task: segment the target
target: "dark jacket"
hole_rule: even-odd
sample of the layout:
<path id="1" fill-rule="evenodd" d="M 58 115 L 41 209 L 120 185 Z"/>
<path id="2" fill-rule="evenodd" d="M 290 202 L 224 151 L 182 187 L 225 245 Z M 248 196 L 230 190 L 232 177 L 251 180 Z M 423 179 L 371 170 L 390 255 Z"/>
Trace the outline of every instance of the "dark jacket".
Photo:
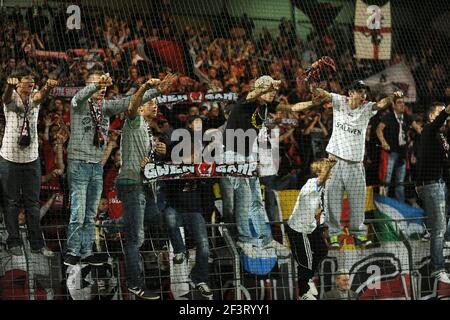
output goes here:
<path id="1" fill-rule="evenodd" d="M 358 296 L 354 291 L 350 290 L 343 291 L 336 288 L 331 290 L 324 293 L 323 300 L 357 300 Z"/>
<path id="2" fill-rule="evenodd" d="M 443 147 L 442 135 L 440 131 L 448 115 L 444 109 L 436 118 L 433 122 L 426 123 L 421 134 L 417 157 L 417 171 L 416 182 L 420 184 L 420 183 L 432 180 L 443 179 L 443 173 L 444 163 L 446 160 L 446 152 Z"/>

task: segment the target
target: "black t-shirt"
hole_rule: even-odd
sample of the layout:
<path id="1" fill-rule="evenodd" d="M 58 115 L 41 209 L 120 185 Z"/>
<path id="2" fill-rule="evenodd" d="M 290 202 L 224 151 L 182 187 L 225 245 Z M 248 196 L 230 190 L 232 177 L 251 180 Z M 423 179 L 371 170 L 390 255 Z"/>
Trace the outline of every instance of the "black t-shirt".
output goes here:
<path id="1" fill-rule="evenodd" d="M 443 125 L 448 115 L 444 109 L 434 121 L 425 125 L 421 134 L 417 157 L 417 172 L 416 181 L 419 183 L 432 180 L 437 180 L 442 178 L 445 156 L 445 152 L 440 134 L 440 129 Z"/>
<path id="2" fill-rule="evenodd" d="M 175 209 L 179 212 L 190 213 L 196 212 L 203 213 L 205 204 L 204 195 L 209 193 L 207 192 L 211 187 L 211 183 L 209 179 L 176 179 L 165 181 L 163 187 L 166 194 L 167 205 Z"/>
<path id="3" fill-rule="evenodd" d="M 399 142 L 399 134 L 400 126 L 399 122 L 396 118 L 394 112 L 389 112 L 382 117 L 381 122 L 385 124 L 385 127 L 383 131 L 383 134 L 386 140 L 390 147 L 390 152 L 397 152 L 404 156 L 406 155 L 406 135 L 411 122 L 407 115 L 403 115 L 401 120 L 405 142 L 404 146 L 400 147 Z"/>
<path id="4" fill-rule="evenodd" d="M 259 105 L 257 101 L 246 102 L 247 93 L 244 93 L 239 99 L 233 107 L 226 124 L 223 140 L 224 141 L 225 151 L 228 151 L 226 138 L 228 129 L 236 130 L 241 128 L 244 132 L 248 132 L 250 138 L 245 138 L 245 147 L 244 156 L 248 156 L 252 147 L 259 130 L 258 128 L 253 126 L 252 122 L 252 118 L 255 112 L 255 122 L 257 126 L 261 126 L 265 118 L 271 113 L 275 112 L 276 107 L 276 103 L 271 103 L 265 106 Z M 232 151 L 237 152 L 239 151 L 237 147 L 238 140 L 235 136 Z M 250 134 L 249 129 L 255 130 L 254 134 Z"/>

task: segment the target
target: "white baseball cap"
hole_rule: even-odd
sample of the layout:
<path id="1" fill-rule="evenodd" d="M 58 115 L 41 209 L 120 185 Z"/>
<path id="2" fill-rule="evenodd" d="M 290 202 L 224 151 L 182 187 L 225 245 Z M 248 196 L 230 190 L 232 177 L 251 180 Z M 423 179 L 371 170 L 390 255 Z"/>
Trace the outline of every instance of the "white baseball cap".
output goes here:
<path id="1" fill-rule="evenodd" d="M 254 87 L 257 88 L 261 88 L 268 87 L 274 80 L 271 76 L 266 75 L 259 77 L 255 82 Z"/>

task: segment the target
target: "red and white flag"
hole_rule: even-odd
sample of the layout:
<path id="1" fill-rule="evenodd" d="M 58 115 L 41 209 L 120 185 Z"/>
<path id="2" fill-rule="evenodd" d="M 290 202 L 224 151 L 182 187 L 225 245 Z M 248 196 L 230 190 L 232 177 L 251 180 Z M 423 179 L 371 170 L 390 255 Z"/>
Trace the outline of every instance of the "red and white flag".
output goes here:
<path id="1" fill-rule="evenodd" d="M 356 0 L 354 33 L 356 56 L 359 59 L 364 59 L 387 60 L 391 59 L 391 42 L 392 38 L 391 29 L 391 14 L 390 1 L 381 7 L 374 5 L 369 5 L 360 0 Z"/>

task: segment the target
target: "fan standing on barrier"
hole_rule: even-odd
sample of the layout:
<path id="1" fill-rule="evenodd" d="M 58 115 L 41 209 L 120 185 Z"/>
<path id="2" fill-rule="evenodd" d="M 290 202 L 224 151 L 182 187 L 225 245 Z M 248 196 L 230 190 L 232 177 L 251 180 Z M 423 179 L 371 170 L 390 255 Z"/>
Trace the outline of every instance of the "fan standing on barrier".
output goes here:
<path id="1" fill-rule="evenodd" d="M 212 188 L 212 184 L 210 179 L 199 179 L 176 179 L 165 181 L 164 183 L 166 198 L 166 207 L 164 210 L 164 215 L 168 231 L 174 254 L 173 261 L 174 264 L 181 264 L 188 259 L 188 252 L 179 227 L 184 227 L 191 238 L 195 247 L 195 263 L 190 274 L 190 278 L 194 287 L 206 298 L 210 298 L 214 295 L 208 284 L 209 280 L 209 245 L 208 234 L 205 221 L 203 214 L 208 204 L 208 200 L 205 196 L 205 191 Z M 193 146 L 196 134 L 202 130 L 202 121 L 200 116 L 191 116 L 188 120 L 188 124 Z M 186 154 L 184 163 L 194 163 L 195 148 L 191 147 L 191 153 Z M 188 235 L 185 233 L 185 241 Z"/>
<path id="2" fill-rule="evenodd" d="M 331 93 L 319 88 L 313 89 L 313 105 L 331 101 L 333 110 L 333 132 L 326 149 L 330 156 L 337 159 L 337 163 L 333 168 L 325 190 L 325 209 L 329 217 L 329 226 L 330 244 L 331 248 L 340 248 L 338 236 L 341 232 L 341 226 L 340 221 L 342 209 L 342 202 L 344 191 L 347 191 L 350 210 L 350 233 L 354 235 L 356 245 L 365 246 L 372 244 L 366 235 L 367 231 L 364 222 L 366 191 L 365 169 L 363 163 L 365 147 L 365 138 L 369 121 L 379 110 L 391 105 L 395 96 L 401 97 L 402 93 L 398 91 L 392 95 L 381 100 L 377 103 L 366 101 L 368 87 L 363 81 L 357 80 L 349 87 L 349 98 L 338 94 Z"/>
<path id="3" fill-rule="evenodd" d="M 406 172 L 407 142 L 406 135 L 411 123 L 409 116 L 405 114 L 405 102 L 403 97 L 394 97 L 392 104 L 392 112 L 387 113 L 381 120 L 376 131 L 377 136 L 381 143 L 384 151 L 388 153 L 388 162 L 385 179 L 385 195 L 389 197 L 389 192 L 393 179 L 394 174 L 395 176 L 395 196 L 400 202 L 405 202 L 405 191 L 404 183 Z"/>
<path id="4" fill-rule="evenodd" d="M 0 153 L 0 168 L 1 180 L 6 210 L 5 221 L 8 234 L 7 243 L 11 254 L 17 256 L 23 255 L 22 251 L 18 217 L 22 200 L 26 213 L 26 219 L 31 251 L 49 257 L 53 257 L 54 253 L 48 249 L 45 245 L 40 225 L 40 202 L 41 172 L 38 145 L 37 125 L 40 105 L 46 98 L 53 87 L 57 84 L 56 80 L 49 79 L 40 91 L 34 90 L 35 80 L 31 69 L 24 67 L 18 67 L 7 80 L 7 86 L 3 96 L 4 111 L 6 120 L 5 132 Z"/>
<path id="5" fill-rule="evenodd" d="M 92 254 L 92 250 L 95 234 L 94 218 L 96 214 L 103 187 L 103 168 L 101 162 L 108 137 L 109 119 L 113 115 L 127 111 L 131 97 L 118 100 L 105 100 L 104 97 L 107 87 L 112 85 L 112 80 L 109 75 L 99 71 L 94 71 L 89 75 L 86 86 L 74 96 L 71 102 L 71 136 L 68 149 L 68 176 L 71 204 L 71 213 L 67 235 L 67 250 L 64 265 L 75 265 L 80 261 L 93 265 L 100 265 L 104 263 Z M 146 102 L 157 95 L 156 89 L 146 92 L 142 100 Z"/>
<path id="6" fill-rule="evenodd" d="M 122 139 L 121 144 L 122 164 L 117 179 L 118 198 L 122 201 L 123 211 L 124 230 L 126 234 L 125 249 L 125 258 L 128 290 L 140 298 L 152 300 L 159 299 L 159 295 L 153 293 L 146 289 L 145 281 L 140 261 L 139 249 L 144 241 L 144 217 L 146 213 L 157 214 L 156 200 L 156 191 L 151 184 L 143 185 L 143 177 L 141 169 L 141 161 L 154 161 L 156 156 L 166 156 L 166 144 L 159 142 L 154 144 L 150 127 L 157 114 L 157 105 L 152 99 L 141 106 L 142 99 L 146 91 L 152 88 L 154 97 L 162 92 L 167 92 L 175 78 L 175 75 L 168 74 L 163 80 L 155 79 L 148 80 L 133 96 L 130 102 L 125 122 L 122 129 Z"/>
<path id="7" fill-rule="evenodd" d="M 289 256 L 289 250 L 277 241 L 273 239 L 270 228 L 266 226 L 266 213 L 263 206 L 259 178 L 241 178 L 229 176 L 222 178 L 221 185 L 224 215 L 224 222 L 232 222 L 234 216 L 236 221 L 239 240 L 237 244 L 247 256 L 255 257 L 253 247 L 256 243 L 252 236 L 248 217 L 252 215 L 252 223 L 265 248 L 275 248 L 278 256 Z M 234 106 L 228 118 L 225 130 L 225 162 L 230 163 L 247 161 L 258 131 L 267 117 L 270 108 L 281 82 L 275 80 L 269 76 L 262 76 L 256 80 L 254 90 L 242 96 Z M 236 138 L 239 133 L 251 136 L 249 143 L 244 146 L 240 145 L 234 141 L 228 141 L 232 137 Z M 234 134 L 229 136 L 230 131 Z"/>
<path id="8" fill-rule="evenodd" d="M 322 236 L 322 227 L 320 226 L 324 219 L 323 215 L 317 216 L 317 214 L 323 207 L 324 186 L 329 176 L 331 169 L 336 162 L 331 159 L 321 159 L 311 163 L 311 172 L 316 176 L 307 181 L 300 191 L 292 213 L 288 221 L 286 230 L 293 255 L 298 265 L 298 284 L 299 290 L 302 295 L 300 300 L 316 300 L 317 290 L 312 279 L 320 263 L 326 256 L 328 252 L 328 248 Z"/>
<path id="9" fill-rule="evenodd" d="M 431 230 L 430 246 L 431 262 L 433 270 L 432 275 L 439 281 L 450 285 L 450 278 L 445 269 L 445 261 L 443 253 L 444 245 L 446 241 L 445 237 L 450 237 L 446 227 L 446 186 L 443 180 L 443 175 L 444 161 L 446 161 L 448 150 L 448 144 L 444 136 L 440 131 L 450 113 L 450 105 L 446 106 L 441 103 L 434 103 L 429 109 L 427 115 L 427 123 L 425 124 L 421 134 L 417 159 L 416 190 L 420 199 L 422 200 L 428 219 L 427 225 Z"/>

